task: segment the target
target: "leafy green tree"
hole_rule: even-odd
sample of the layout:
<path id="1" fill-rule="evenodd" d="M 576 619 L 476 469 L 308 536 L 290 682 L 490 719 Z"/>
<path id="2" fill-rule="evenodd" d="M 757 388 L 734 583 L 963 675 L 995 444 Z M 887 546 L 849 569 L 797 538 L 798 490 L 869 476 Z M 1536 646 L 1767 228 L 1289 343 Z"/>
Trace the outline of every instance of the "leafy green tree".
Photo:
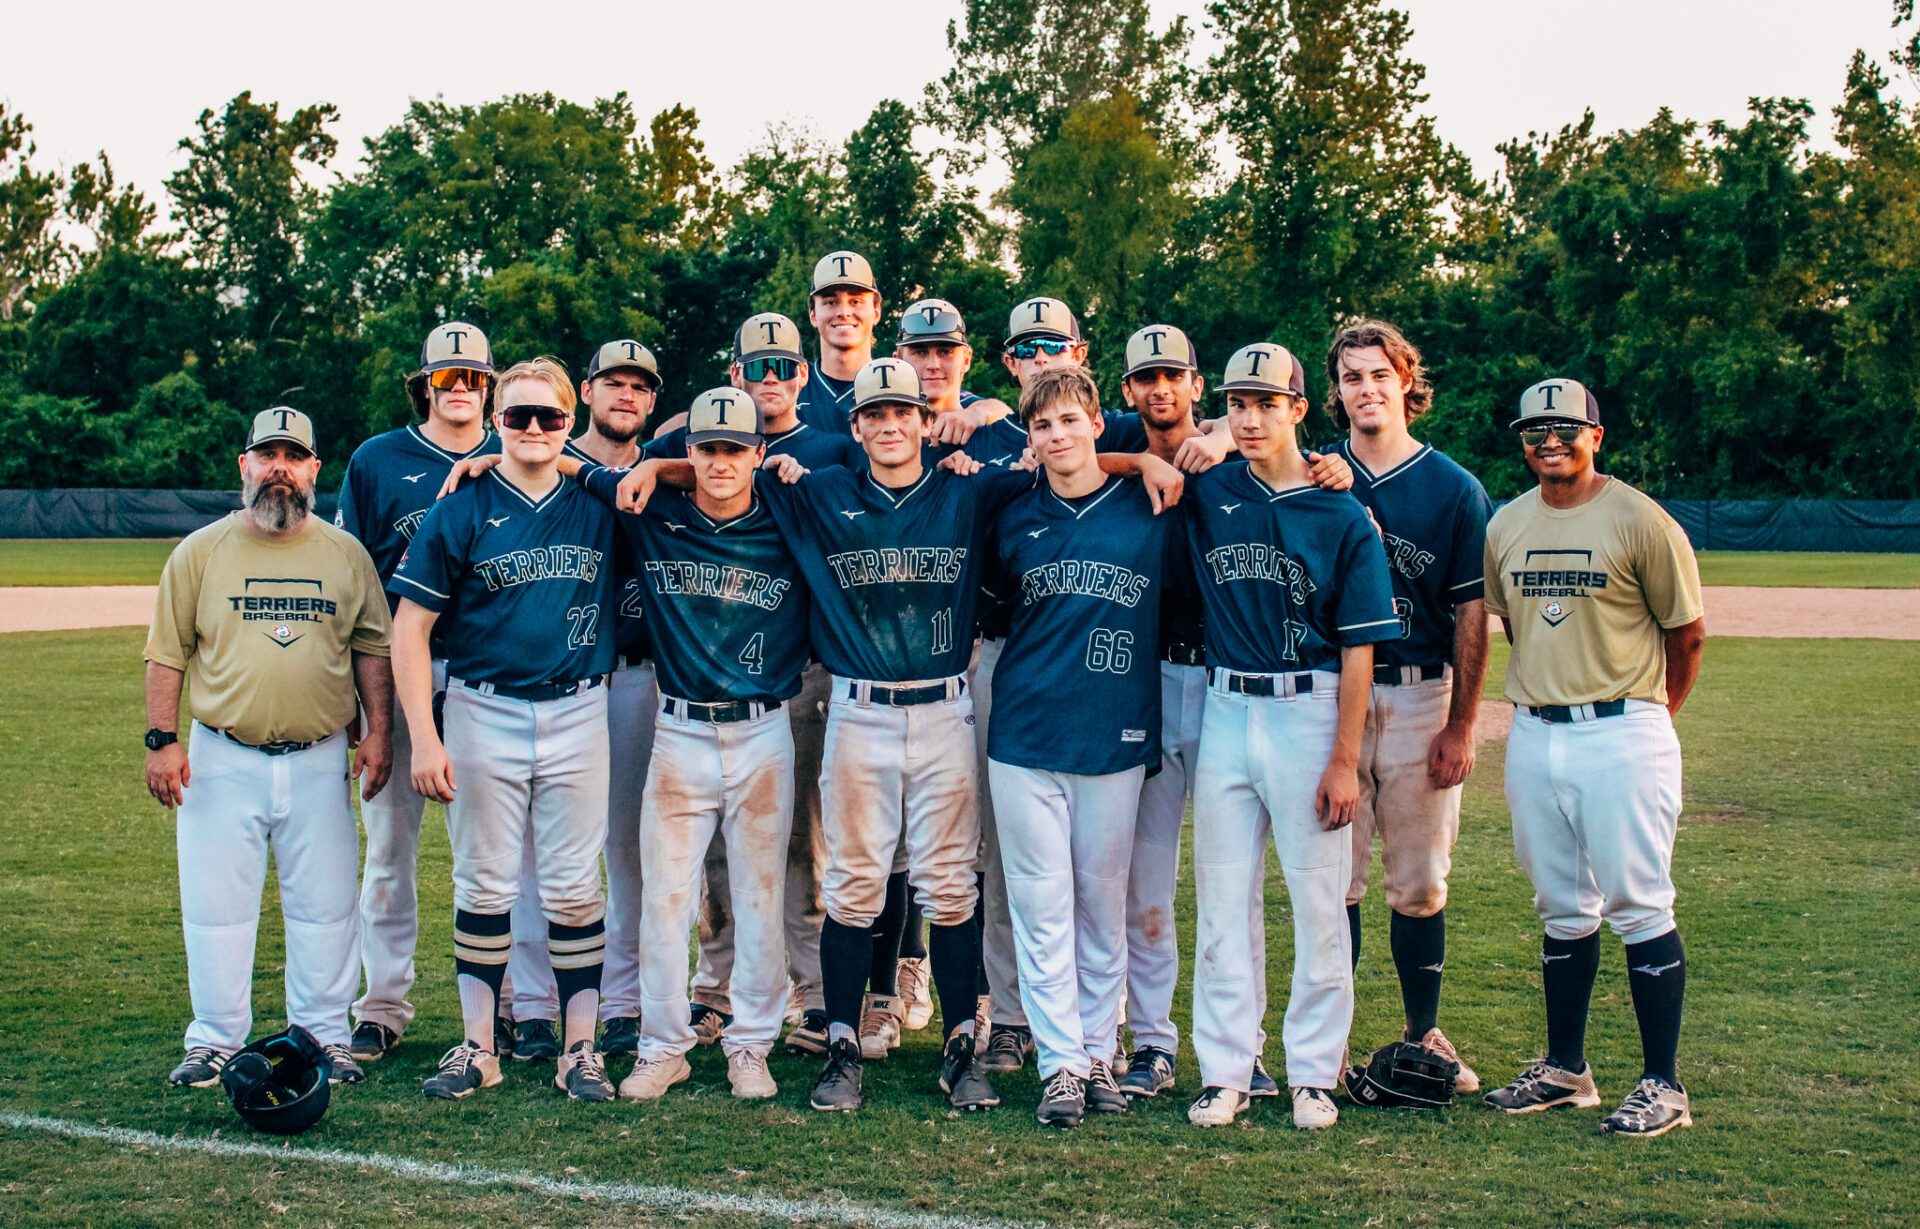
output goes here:
<path id="1" fill-rule="evenodd" d="M 31 140 L 32 124 L 0 102 L 0 322 L 13 320 L 36 288 L 57 277 L 67 266 L 69 253 L 56 228 L 63 182 L 59 173 L 36 171 L 30 163 L 37 149 Z"/>
<path id="2" fill-rule="evenodd" d="M 100 415 L 89 401 L 28 390 L 11 379 L 0 378 L 0 405 L 6 413 L 7 447 L 0 450 L 0 488 L 21 489 L 106 486 L 117 485 L 109 471 L 115 454 L 124 444 L 106 416 Z"/>
<path id="3" fill-rule="evenodd" d="M 174 372 L 196 368 L 217 331 L 216 308 L 207 276 L 176 257 L 157 253 L 137 242 L 103 247 L 92 253 L 66 283 L 48 297 L 28 323 L 24 377 L 34 388 L 60 396 L 84 399 L 108 416 L 130 408 L 141 389 Z"/>
<path id="4" fill-rule="evenodd" d="M 108 420 L 121 439 L 112 452 L 111 472 L 121 486 L 200 489 L 227 489 L 237 486 L 235 462 L 251 416 L 218 401 L 210 400 L 200 382 L 189 371 L 177 371 L 142 389 L 131 409 Z M 344 466 L 345 455 L 322 453 Z"/>

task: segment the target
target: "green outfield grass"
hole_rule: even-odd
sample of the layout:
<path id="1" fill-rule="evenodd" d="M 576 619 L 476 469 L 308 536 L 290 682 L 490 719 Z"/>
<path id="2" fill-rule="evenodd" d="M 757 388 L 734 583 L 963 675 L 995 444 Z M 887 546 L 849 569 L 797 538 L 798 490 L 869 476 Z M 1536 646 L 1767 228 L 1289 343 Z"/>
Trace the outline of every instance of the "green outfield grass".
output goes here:
<path id="1" fill-rule="evenodd" d="M 1705 585 L 1777 587 L 1854 588 L 1920 588 L 1920 554 L 1885 554 L 1822 552 L 1757 552 L 1709 551 L 1698 554 L 1702 580 Z"/>
<path id="2" fill-rule="evenodd" d="M 776 1057 L 779 1098 L 750 1108 L 728 1098 L 719 1051 L 697 1051 L 693 1083 L 653 1106 L 571 1106 L 550 1086 L 551 1068 L 512 1067 L 506 1085 L 454 1106 L 424 1102 L 417 1084 L 459 1032 L 451 966 L 447 842 L 436 813 L 424 829 L 420 1017 L 403 1048 L 338 1102 L 302 1145 L 566 1176 L 1058 1224 L 1503 1223 L 1555 1225 L 1913 1223 L 1920 1215 L 1911 1157 L 1920 1126 L 1920 1076 L 1911 1039 L 1913 932 L 1907 907 L 1920 855 L 1909 687 L 1920 674 L 1920 645 L 1890 641 L 1711 641 L 1698 693 L 1681 719 L 1689 793 L 1675 873 L 1692 974 L 1681 1069 L 1694 1094 L 1697 1128 L 1647 1142 L 1600 1138 L 1599 1111 L 1507 1119 L 1468 1103 L 1434 1116 L 1347 1110 L 1336 1129 L 1308 1137 L 1291 1130 L 1284 1105 L 1264 1105 L 1234 1129 L 1201 1133 L 1183 1121 L 1197 1072 L 1183 1051 L 1179 1094 L 1063 1135 L 1036 1127 L 1031 1072 L 999 1081 L 1005 1104 L 991 1116 L 956 1117 L 933 1088 L 937 1054 L 929 1032 L 869 1071 L 869 1105 L 854 1118 L 813 1114 L 804 1103 L 816 1064 Z M 140 786 L 137 630 L 0 636 L 0 666 L 18 681 L 0 728 L 7 796 L 15 800 L 0 858 L 0 1004 L 15 1029 L 0 1067 L 0 1112 L 141 1129 L 182 1141 L 250 1139 L 216 1093 L 165 1090 L 187 1014 L 171 822 Z M 384 1225 L 396 1223 L 652 1223 L 667 1216 L 501 1188 L 448 1187 L 288 1159 L 197 1157 L 0 1126 L 0 1179 L 9 1225 Z M 1469 787 L 1452 902 L 1444 1023 L 1490 1085 L 1506 1079 L 1541 1046 L 1537 931 L 1500 798 L 1501 748 L 1489 746 Z M 1637 1043 L 1619 946 L 1609 940 L 1593 1010 L 1589 1053 L 1610 1104 L 1637 1076 Z M 1382 903 L 1368 902 L 1355 1043 L 1381 1045 L 1399 1028 Z M 279 1020 L 280 929 L 271 886 L 258 956 L 255 1009 L 260 1030 Z M 1276 1006 L 1268 1055 L 1275 1064 L 1290 945 L 1286 901 L 1272 872 L 1269 909 Z M 761 1224 L 764 1217 L 684 1215 L 700 1224 Z M 1182 944 L 1192 944 L 1190 873 L 1182 897 Z"/>

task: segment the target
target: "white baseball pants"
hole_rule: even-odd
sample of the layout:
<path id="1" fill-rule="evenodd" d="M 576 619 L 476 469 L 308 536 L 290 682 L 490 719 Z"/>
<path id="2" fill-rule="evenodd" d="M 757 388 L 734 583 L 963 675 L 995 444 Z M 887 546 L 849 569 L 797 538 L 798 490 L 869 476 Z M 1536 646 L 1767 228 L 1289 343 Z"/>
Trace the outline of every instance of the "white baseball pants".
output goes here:
<path id="1" fill-rule="evenodd" d="M 347 736 L 340 732 L 304 750 L 274 757 L 236 744 L 197 723 L 187 746 L 191 780 L 177 814 L 176 839 L 189 991 L 194 1018 L 185 1035 L 185 1047 L 207 1045 L 231 1052 L 247 1045 L 252 1028 L 251 987 L 256 943 L 269 851 L 277 865 L 285 932 L 285 1006 L 288 1023 L 305 1026 L 321 1044 L 345 1044 L 350 1038 L 348 1011 L 357 984 L 358 924 L 355 884 L 359 846 L 348 789 Z"/>
<path id="2" fill-rule="evenodd" d="M 904 838 L 909 880 L 927 920 L 934 925 L 954 925 L 971 918 L 978 900 L 975 862 L 979 849 L 978 772 L 972 736 L 973 710 L 962 678 L 948 679 L 946 699 L 900 707 L 872 700 L 867 685 L 834 676 L 825 741 L 821 783 L 829 864 L 823 886 L 827 913 L 846 926 L 870 926 L 883 907 L 887 879 Z"/>
<path id="3" fill-rule="evenodd" d="M 543 915 L 551 922 L 580 927 L 603 919 L 605 910 L 599 862 L 607 836 L 608 762 L 607 688 L 603 686 L 575 696 L 536 702 L 510 699 L 450 685 L 445 700 L 445 745 L 454 770 L 456 794 L 448 809 L 456 907 L 478 913 L 508 914 L 519 897 L 524 847 L 531 840 L 536 852 L 538 885 Z"/>
<path id="4" fill-rule="evenodd" d="M 1141 783 L 1127 887 L 1127 942 L 1126 1015 L 1134 1044 L 1175 1052 L 1178 1036 L 1171 1014 L 1179 963 L 1179 946 L 1174 917 L 1181 835 L 1197 762 L 1207 680 L 1206 668 L 1161 662 L 1161 770 Z"/>
<path id="5" fill-rule="evenodd" d="M 1458 838 L 1462 786 L 1436 791 L 1426 772 L 1433 738 L 1444 728 L 1452 702 L 1451 672 L 1438 679 L 1372 688 L 1359 765 L 1360 805 L 1352 826 L 1353 866 L 1345 900 L 1356 904 L 1366 895 L 1374 836 L 1380 836 L 1386 900 L 1392 910 L 1410 917 L 1431 917 L 1446 906 L 1452 850 Z"/>
<path id="6" fill-rule="evenodd" d="M 361 958 L 366 989 L 352 1005 L 354 1019 L 375 1021 L 403 1035 L 415 1015 L 409 996 L 415 980 L 414 958 L 418 935 L 418 843 L 426 799 L 412 788 L 410 769 L 411 735 L 396 697 L 392 713 L 392 772 L 388 784 L 373 799 L 361 798 L 360 819 L 366 834 L 365 860 L 359 896 Z M 437 658 L 432 664 L 434 692 L 445 691 L 446 661 Z"/>
<path id="7" fill-rule="evenodd" d="M 990 761 L 989 770 L 998 818 L 1024 1011 L 1032 1028 L 1042 1080 L 1063 1069 L 1087 1078 L 1094 1060 L 1113 1061 L 1127 964 L 1126 899 L 1135 814 L 1145 767 L 1096 776 L 1041 771 Z"/>
<path id="8" fill-rule="evenodd" d="M 697 1042 L 689 1021 L 687 936 L 700 902 L 705 857 L 717 830 L 726 843 L 735 940 L 730 990 L 733 1019 L 722 1041 L 726 1051 L 767 1054 L 777 1039 L 788 996 L 787 963 L 783 937 L 787 855 L 793 808 L 793 739 L 789 714 L 777 707 L 749 720 L 717 724 L 675 715 L 666 700 L 658 716 L 654 765 L 644 795 L 641 822 L 641 853 L 648 866 L 639 931 L 641 1010 L 640 1058 L 649 1059 L 687 1053 Z"/>
<path id="9" fill-rule="evenodd" d="M 639 1015 L 638 940 L 642 882 L 639 833 L 641 801 L 650 760 L 659 701 L 653 664 L 648 660 L 621 666 L 613 675 L 607 700 L 610 765 L 607 842 L 603 854 L 606 873 L 606 951 L 599 1012 L 600 1020 Z M 551 964 L 546 922 L 540 908 L 535 846 L 530 827 L 523 857 L 521 888 L 512 916 L 513 943 L 507 981 L 514 1020 L 559 1019 L 558 993 Z"/>
<path id="10" fill-rule="evenodd" d="M 991 787 L 987 742 L 992 703 L 992 677 L 1005 641 L 981 638 L 970 675 L 976 716 L 975 736 L 978 771 L 978 807 L 981 835 L 981 868 L 983 875 L 982 923 L 983 965 L 987 983 L 981 990 L 991 996 L 990 1019 L 991 1025 L 1026 1027 L 1027 1021 L 1020 997 L 1017 957 Z"/>
<path id="11" fill-rule="evenodd" d="M 1629 945 L 1657 937 L 1674 928 L 1671 862 L 1682 799 L 1681 749 L 1665 705 L 1630 700 L 1621 716 L 1553 724 L 1516 709 L 1508 741 L 1505 780 L 1518 859 L 1535 887 L 1535 906 L 1548 935 L 1565 941 L 1595 933 L 1603 919 Z"/>
<path id="12" fill-rule="evenodd" d="M 1195 800 L 1195 861 L 1198 925 L 1194 996 L 1194 1042 L 1205 1085 L 1247 1092 L 1260 1038 L 1255 962 L 1264 960 L 1264 944 L 1254 950 L 1246 919 L 1257 901 L 1266 832 L 1271 828 L 1294 914 L 1295 961 L 1283 1032 L 1288 1085 L 1331 1089 L 1336 1085 L 1355 1004 L 1344 896 L 1351 872 L 1352 840 L 1344 830 L 1325 830 L 1315 813 L 1315 791 L 1335 744 L 1338 674 L 1314 672 L 1314 691 L 1296 698 L 1250 697 L 1212 688 L 1206 699 Z"/>

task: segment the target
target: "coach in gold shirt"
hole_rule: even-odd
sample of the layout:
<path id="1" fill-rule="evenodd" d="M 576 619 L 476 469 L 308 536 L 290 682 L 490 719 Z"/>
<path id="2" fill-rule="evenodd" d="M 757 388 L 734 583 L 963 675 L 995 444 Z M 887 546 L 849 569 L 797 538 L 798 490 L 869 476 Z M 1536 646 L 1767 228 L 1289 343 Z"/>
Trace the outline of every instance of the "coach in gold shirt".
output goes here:
<path id="1" fill-rule="evenodd" d="M 1691 1123 L 1689 1099 L 1675 1072 L 1687 964 L 1674 918 L 1671 862 L 1681 801 L 1681 753 L 1672 722 L 1697 677 L 1706 636 L 1696 558 L 1681 528 L 1651 498 L 1594 468 L 1604 435 L 1597 399 L 1579 382 L 1555 378 L 1526 390 L 1514 427 L 1538 486 L 1501 509 L 1489 523 L 1485 555 L 1485 608 L 1503 619 L 1512 649 L 1504 691 L 1516 706 L 1506 754 L 1506 784 L 1517 854 L 1535 889 L 1535 906 L 1545 928 L 1542 962 L 1548 1034 L 1546 1056 L 1485 1101 L 1508 1114 L 1601 1103 L 1584 1051 L 1585 1020 L 1600 955 L 1599 928 L 1603 919 L 1625 943 L 1630 987 L 1643 1048 L 1643 1068 L 1634 1088 L 1600 1127 L 1609 1134 L 1648 1137 Z"/>
<path id="2" fill-rule="evenodd" d="M 251 1032 L 251 971 L 269 849 L 278 865 L 286 937 L 285 988 L 288 1023 L 303 1025 L 329 1051 L 335 1084 L 364 1078 L 348 1052 L 348 1009 L 358 982 L 357 832 L 346 783 L 364 774 L 369 798 L 385 783 L 390 769 L 390 612 L 371 558 L 355 538 L 311 515 L 319 461 L 309 418 L 279 406 L 257 415 L 239 460 L 244 508 L 185 538 L 164 568 L 146 650 L 147 786 L 162 806 L 177 807 L 177 852 L 193 1021 L 185 1035 L 186 1056 L 168 1077 L 173 1086 L 210 1087 Z M 183 750 L 176 733 L 182 685 L 190 677 L 194 732 Z M 353 770 L 348 769 L 350 730 L 360 705 L 367 716 Z"/>

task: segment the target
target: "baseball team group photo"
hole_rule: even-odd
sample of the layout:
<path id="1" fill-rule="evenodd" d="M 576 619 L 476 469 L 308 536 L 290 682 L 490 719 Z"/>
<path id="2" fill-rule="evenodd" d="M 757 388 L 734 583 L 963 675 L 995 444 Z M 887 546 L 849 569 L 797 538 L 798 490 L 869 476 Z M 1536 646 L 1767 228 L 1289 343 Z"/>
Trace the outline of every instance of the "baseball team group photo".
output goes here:
<path id="1" fill-rule="evenodd" d="M 1920 1072 L 1910 1034 L 1920 576 L 1920 375 L 1901 345 L 1920 208 L 1920 38 L 1908 0 L 1866 6 L 1825 41 L 1876 37 L 1826 89 L 1830 126 L 1757 59 L 1729 118 L 1596 127 L 1594 106 L 1637 107 L 1571 65 L 1561 109 L 1486 116 L 1498 162 L 1442 137 L 1473 92 L 1440 8 L 1365 0 L 966 3 L 924 18 L 941 49 L 841 144 L 728 96 L 638 119 L 628 97 L 410 101 L 400 124 L 240 92 L 147 172 L 130 134 L 88 160 L 0 94 L 0 404 L 18 445 L 0 478 L 0 653 L 19 683 L 1 727 L 18 814 L 0 865 L 13 1058 L 0 1066 L 0 1190 L 22 1225 L 636 1223 L 876 1225 L 1908 1223 Z M 762 130 L 722 172 L 730 103 Z"/>

